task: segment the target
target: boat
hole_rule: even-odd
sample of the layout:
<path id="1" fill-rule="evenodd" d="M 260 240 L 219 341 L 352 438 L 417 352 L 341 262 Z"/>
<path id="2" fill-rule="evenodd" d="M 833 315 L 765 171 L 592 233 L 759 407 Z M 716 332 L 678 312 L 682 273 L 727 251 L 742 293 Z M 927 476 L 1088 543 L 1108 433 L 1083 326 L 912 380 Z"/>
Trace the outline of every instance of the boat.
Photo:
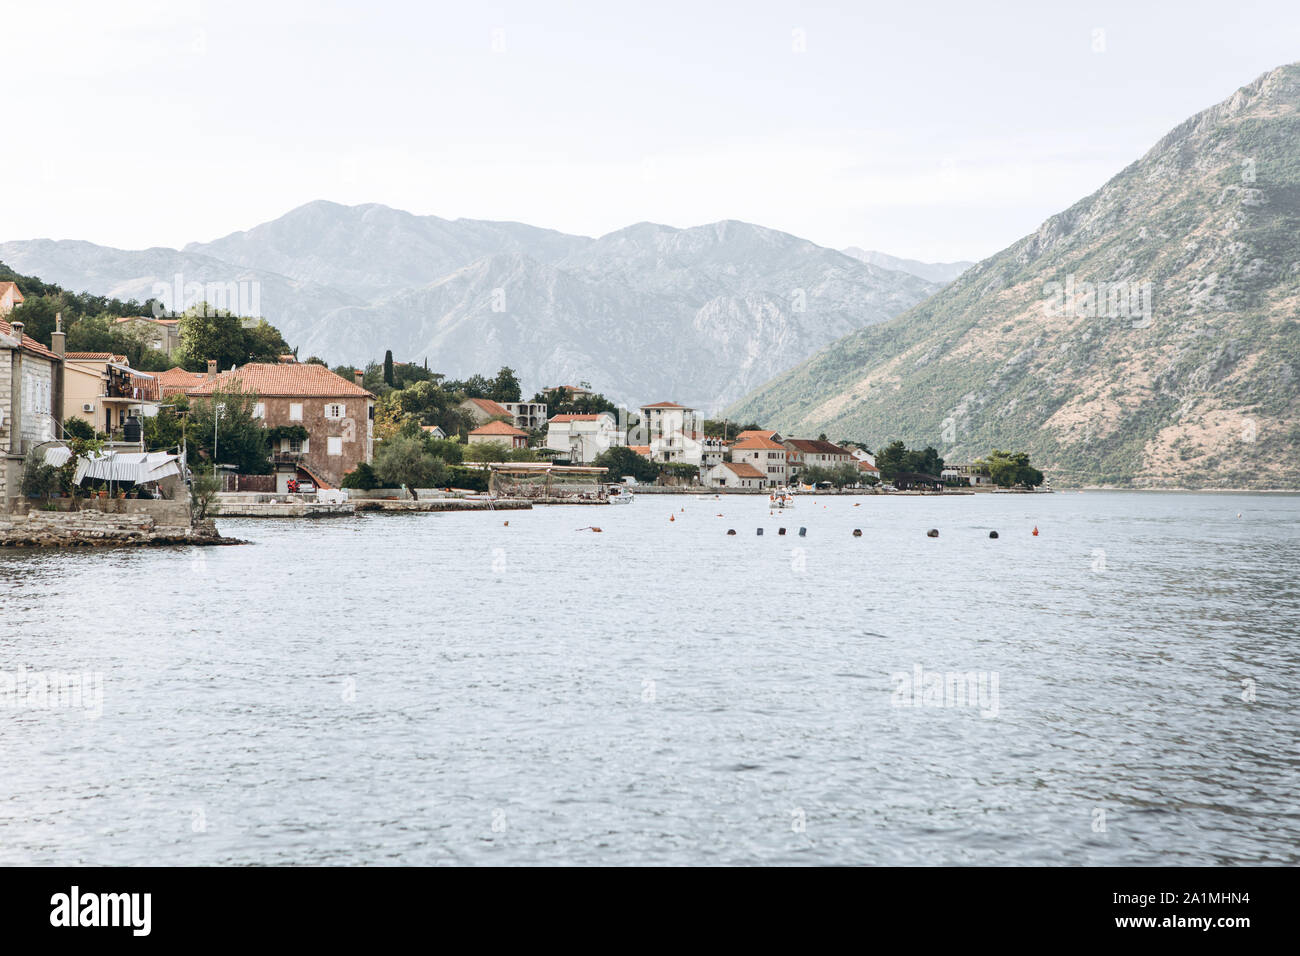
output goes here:
<path id="1" fill-rule="evenodd" d="M 607 489 L 607 498 L 610 504 L 630 504 L 634 499 L 634 493 L 630 490 L 621 485 L 609 485 Z"/>
<path id="2" fill-rule="evenodd" d="M 773 489 L 769 497 L 770 503 L 773 508 L 780 510 L 786 510 L 794 507 L 794 493 L 791 489 L 784 487 Z"/>

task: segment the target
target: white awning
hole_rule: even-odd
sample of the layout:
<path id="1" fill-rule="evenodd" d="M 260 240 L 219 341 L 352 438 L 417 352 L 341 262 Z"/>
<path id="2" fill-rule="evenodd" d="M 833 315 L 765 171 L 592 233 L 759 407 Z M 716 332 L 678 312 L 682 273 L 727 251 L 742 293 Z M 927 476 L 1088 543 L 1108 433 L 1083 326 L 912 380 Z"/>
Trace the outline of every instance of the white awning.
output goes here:
<path id="1" fill-rule="evenodd" d="M 182 474 L 179 457 L 162 452 L 149 453 L 111 453 L 80 459 L 74 478 L 78 484 L 87 477 L 93 480 L 143 483 L 156 481 L 169 476 Z"/>

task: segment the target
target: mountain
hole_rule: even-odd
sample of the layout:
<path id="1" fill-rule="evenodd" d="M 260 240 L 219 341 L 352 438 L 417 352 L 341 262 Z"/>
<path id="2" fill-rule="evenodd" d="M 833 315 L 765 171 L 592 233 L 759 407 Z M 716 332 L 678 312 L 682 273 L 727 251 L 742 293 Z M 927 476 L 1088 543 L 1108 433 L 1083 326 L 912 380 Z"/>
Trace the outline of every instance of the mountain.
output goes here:
<path id="1" fill-rule="evenodd" d="M 1043 223 L 1037 231 L 973 267 L 936 295 L 893 320 L 854 332 L 737 403 L 730 415 L 794 433 L 934 445 L 948 461 L 967 461 L 995 447 L 1027 450 L 1056 484 L 1153 487 L 1300 488 L 1300 63 L 1274 70 L 1171 131 L 1146 154 L 1091 195 Z"/>
<path id="2" fill-rule="evenodd" d="M 855 247 L 850 247 L 840 250 L 845 254 L 866 263 L 890 270 L 905 272 L 936 283 L 946 284 L 954 280 L 975 263 L 968 261 L 961 261 L 946 263 L 927 263 L 916 260 L 895 257 L 882 252 L 866 250 Z"/>
<path id="3" fill-rule="evenodd" d="M 435 281 L 487 255 L 517 253 L 545 262 L 557 260 L 592 240 L 517 223 L 462 220 L 451 221 L 432 216 L 420 216 L 374 203 L 349 207 L 323 200 L 306 204 L 273 221 L 206 243 L 190 243 L 184 250 L 247 267 L 271 271 L 304 282 L 343 289 L 368 300 Z"/>
<path id="4" fill-rule="evenodd" d="M 527 391 L 571 380 L 588 380 L 613 399 L 633 403 L 674 399 L 711 413 L 849 332 L 897 315 L 940 288 L 916 276 L 871 265 L 784 233 L 730 220 L 685 230 L 644 222 L 593 240 L 520 224 L 417 216 L 380 205 L 344 206 L 324 201 L 307 204 L 271 222 L 182 250 L 123 251 L 81 242 L 0 242 L 0 261 L 71 288 L 144 300 L 157 282 L 258 283 L 261 311 L 304 356 L 318 354 L 332 363 L 364 363 L 390 349 L 401 359 L 424 361 L 455 378 L 513 366 Z"/>

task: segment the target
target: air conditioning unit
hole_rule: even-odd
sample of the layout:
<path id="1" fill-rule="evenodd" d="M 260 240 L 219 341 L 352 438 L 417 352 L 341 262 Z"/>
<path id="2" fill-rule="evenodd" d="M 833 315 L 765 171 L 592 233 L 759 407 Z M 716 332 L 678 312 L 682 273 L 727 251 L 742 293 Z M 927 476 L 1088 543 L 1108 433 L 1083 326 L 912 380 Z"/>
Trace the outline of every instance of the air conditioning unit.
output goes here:
<path id="1" fill-rule="evenodd" d="M 90 403 L 83 403 L 82 408 L 83 412 L 92 412 L 95 410 L 95 406 Z"/>

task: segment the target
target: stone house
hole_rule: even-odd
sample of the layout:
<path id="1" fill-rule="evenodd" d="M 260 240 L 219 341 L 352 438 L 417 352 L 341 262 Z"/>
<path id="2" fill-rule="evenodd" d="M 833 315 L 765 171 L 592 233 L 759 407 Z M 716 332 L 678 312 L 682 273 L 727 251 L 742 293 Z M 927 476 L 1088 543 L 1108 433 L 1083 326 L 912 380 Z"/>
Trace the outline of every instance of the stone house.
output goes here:
<path id="1" fill-rule="evenodd" d="M 788 453 L 789 474 L 792 478 L 809 467 L 832 468 L 847 464 L 857 464 L 850 451 L 828 441 L 813 439 L 786 439 L 782 442 Z"/>
<path id="2" fill-rule="evenodd" d="M 319 364 L 250 363 L 231 371 L 217 374 L 214 362 L 209 362 L 209 372 L 202 383 L 185 391 L 191 400 L 209 398 L 215 391 L 236 388 L 257 395 L 254 416 L 263 420 L 268 429 L 300 425 L 307 432 L 304 439 L 282 437 L 271 450 L 278 493 L 285 493 L 290 477 L 310 481 L 320 488 L 339 488 L 345 475 L 373 458 L 374 395 L 360 385 L 360 373 L 351 382 Z"/>
<path id="3" fill-rule="evenodd" d="M 26 453 L 35 446 L 56 438 L 61 425 L 58 414 L 62 404 L 64 334 L 58 330 L 52 336 L 53 351 L 24 333 L 22 322 L 8 323 L 0 319 L 0 509 L 11 511 L 11 500 L 19 496 Z"/>

